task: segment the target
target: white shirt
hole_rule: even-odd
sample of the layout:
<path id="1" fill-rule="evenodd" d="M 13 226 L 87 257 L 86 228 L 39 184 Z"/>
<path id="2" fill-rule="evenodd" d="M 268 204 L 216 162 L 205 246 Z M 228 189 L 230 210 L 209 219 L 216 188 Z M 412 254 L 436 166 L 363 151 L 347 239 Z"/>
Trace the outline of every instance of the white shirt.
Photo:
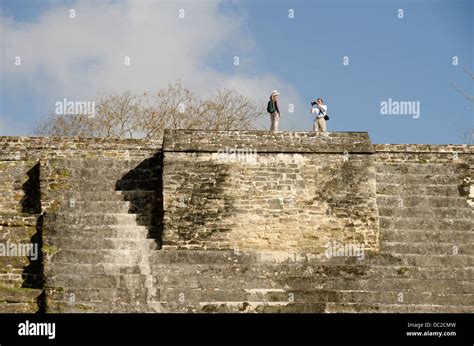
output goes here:
<path id="1" fill-rule="evenodd" d="M 327 113 L 327 106 L 325 105 L 320 105 L 319 107 L 323 109 L 323 112 L 321 112 L 319 108 L 315 105 L 316 106 L 313 106 L 311 110 L 312 114 L 316 114 L 316 119 L 318 119 L 324 117 Z"/>

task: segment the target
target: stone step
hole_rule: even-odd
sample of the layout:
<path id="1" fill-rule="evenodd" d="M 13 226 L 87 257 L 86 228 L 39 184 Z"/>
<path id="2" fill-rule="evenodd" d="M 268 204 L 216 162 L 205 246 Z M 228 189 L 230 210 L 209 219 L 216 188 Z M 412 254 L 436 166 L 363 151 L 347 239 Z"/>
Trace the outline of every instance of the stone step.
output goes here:
<path id="1" fill-rule="evenodd" d="M 0 226 L 14 227 L 19 226 L 19 227 L 28 226 L 35 226 L 38 218 L 41 214 L 29 214 L 25 213 L 9 212 L 3 211 L 0 215 Z"/>
<path id="2" fill-rule="evenodd" d="M 86 275 L 98 275 L 135 274 L 139 274 L 146 273 L 150 271 L 148 264 L 145 262 L 141 262 L 125 265 L 126 264 L 104 263 L 74 263 L 52 262 L 49 265 L 49 269 L 56 274 L 61 274 L 80 273 Z"/>
<path id="3" fill-rule="evenodd" d="M 160 198 L 161 196 L 161 192 L 157 190 L 143 190 L 117 191 L 113 190 L 96 191 L 84 191 L 80 192 L 74 191 L 65 191 L 62 195 L 65 201 L 70 201 L 68 200 L 73 199 L 77 202 L 83 201 L 136 201 L 151 202 Z"/>
<path id="4" fill-rule="evenodd" d="M 26 267 L 29 263 L 28 257 L 24 256 L 0 256 L 0 268 L 5 268 L 2 271 L 4 275 L 3 279 L 7 279 L 9 274 L 10 276 L 11 274 L 11 278 L 17 278 L 16 274 L 10 273 L 9 270 L 18 269 L 22 269 Z"/>
<path id="5" fill-rule="evenodd" d="M 2 270 L 2 271 L 6 271 L 6 273 L 4 272 L 0 273 L 0 288 L 1 286 L 10 287 L 21 287 L 21 286 L 23 282 L 22 273 L 24 269 L 22 268 L 15 268 L 7 267 Z"/>
<path id="6" fill-rule="evenodd" d="M 114 213 L 147 214 L 154 212 L 158 209 L 158 205 L 156 203 L 152 203 L 145 201 L 138 201 L 134 202 L 126 201 L 75 201 L 72 205 L 70 200 L 65 202 L 67 203 L 63 206 L 63 210 L 72 213 L 102 213 L 106 214 L 110 213 Z"/>
<path id="7" fill-rule="evenodd" d="M 396 255 L 392 255 L 399 258 L 405 264 L 409 266 L 432 267 L 436 267 L 441 266 L 449 268 L 452 267 L 462 268 L 463 267 L 474 267 L 474 256 L 470 255 L 465 255 L 461 254 L 455 255 L 436 255 L 414 254 L 410 254 Z"/>
<path id="8" fill-rule="evenodd" d="M 154 288 L 153 283 L 147 275 L 139 274 L 118 274 L 114 275 L 110 274 L 100 275 L 93 274 L 89 275 L 81 274 L 68 274 L 58 274 L 47 276 L 47 287 L 58 287 L 67 288 L 68 292 L 73 292 L 78 288 L 126 288 L 124 289 L 133 288 L 139 289 L 141 290 L 145 288 Z"/>
<path id="9" fill-rule="evenodd" d="M 424 196 L 401 196 L 381 195 L 377 195 L 377 204 L 379 208 L 386 207 L 408 207 L 429 208 L 450 208 L 455 209 L 459 208 L 472 209 L 468 204 L 466 198 L 457 196 L 450 197 L 444 196 L 437 197 L 431 196 L 426 197 Z"/>
<path id="10" fill-rule="evenodd" d="M 0 213 L 11 213 L 16 212 L 21 213 L 24 209 L 22 205 L 17 201 L 19 200 L 6 201 L 4 198 L 0 197 L 1 200 L 2 198 L 2 202 L 0 202 Z"/>
<path id="11" fill-rule="evenodd" d="M 409 173 L 401 175 L 395 175 L 388 173 L 376 173 L 375 178 L 377 183 L 383 183 L 400 184 L 405 186 L 418 185 L 439 185 L 456 184 L 460 184 L 466 175 L 459 172 L 456 174 L 411 174 Z"/>
<path id="12" fill-rule="evenodd" d="M 185 288 L 208 289 L 217 289 L 230 288 L 248 289 L 259 287 L 278 289 L 285 287 L 291 290 L 324 289 L 327 290 L 353 290 L 376 291 L 406 291 L 429 292 L 462 293 L 470 293 L 474 292 L 474 281 L 470 280 L 433 280 L 402 278 L 354 278 L 332 277 L 299 277 L 295 276 L 277 277 L 248 277 L 241 275 L 220 274 L 211 276 L 203 275 L 178 276 L 174 275 L 166 276 L 154 276 L 154 282 L 161 288 Z"/>
<path id="13" fill-rule="evenodd" d="M 101 213 L 81 213 L 83 214 L 63 212 L 60 214 L 47 214 L 45 218 L 45 223 L 52 224 L 81 225 L 93 225 L 97 226 L 102 225 L 138 225 L 138 219 L 140 216 L 136 214 L 120 213 L 109 213 L 105 214 Z"/>
<path id="14" fill-rule="evenodd" d="M 147 263 L 152 266 L 159 265 L 166 266 L 171 264 L 175 264 L 180 266 L 200 264 L 207 265 L 215 265 L 219 264 L 228 266 L 235 265 L 253 265 L 263 256 L 252 254 L 243 254 L 235 255 L 230 252 L 218 251 L 208 251 L 190 250 L 170 251 L 158 250 L 145 254 L 142 252 L 131 250 L 108 250 L 92 253 L 88 250 L 62 250 L 53 256 L 52 261 L 59 264 L 71 264 L 76 263 L 85 264 L 130 265 L 135 265 L 141 263 Z M 323 256 L 323 262 L 318 258 L 296 262 L 289 260 L 284 262 L 272 259 L 264 260 L 266 264 L 275 264 L 280 265 L 297 263 L 301 265 L 308 264 L 318 265 L 326 263 L 333 263 L 332 265 L 337 266 L 343 264 L 360 264 L 358 260 L 350 258 L 337 258 L 329 260 Z M 391 256 L 385 256 L 390 258 L 385 260 L 383 256 L 379 256 L 369 262 L 373 264 L 390 262 L 403 264 L 402 259 Z"/>
<path id="15" fill-rule="evenodd" d="M 56 273 L 66 273 L 79 272 L 87 274 L 137 274 L 141 272 L 148 272 L 156 276 L 178 276 L 185 275 L 189 276 L 198 275 L 219 275 L 226 272 L 233 275 L 239 275 L 251 277 L 257 277 L 282 278 L 286 276 L 319 277 L 335 277 L 342 276 L 348 278 L 398 278 L 472 280 L 474 276 L 474 267 L 453 268 L 437 267 L 417 267 L 405 265 L 393 266 L 379 266 L 362 264 L 346 265 L 320 264 L 282 264 L 272 263 L 255 265 L 250 263 L 214 264 L 199 264 L 177 263 L 155 264 L 151 265 L 145 261 L 126 266 L 112 263 L 73 263 L 55 262 L 51 263 Z"/>
<path id="16" fill-rule="evenodd" d="M 0 312 L 4 314 L 15 313 L 29 314 L 33 314 L 38 312 L 38 304 L 36 303 L 30 303 L 16 302 L 18 303 L 10 302 L 0 302 Z"/>
<path id="17" fill-rule="evenodd" d="M 76 179 L 93 180 L 98 178 L 102 179 L 125 180 L 140 180 L 155 179 L 161 177 L 161 169 L 154 168 L 138 169 L 123 168 L 111 169 L 104 167 L 89 168 L 85 167 L 77 168 L 72 170 L 70 169 L 57 169 L 57 175 L 54 175 L 55 171 L 53 171 L 51 177 L 59 177 L 66 178 L 60 174 L 65 172 L 69 173 L 71 178 Z"/>
<path id="18" fill-rule="evenodd" d="M 153 226 L 148 227 L 139 225 L 108 225 L 98 226 L 72 225 L 67 227 L 62 225 L 55 224 L 53 225 L 47 224 L 43 227 L 45 236 L 62 237 L 70 237 L 75 236 L 88 237 L 92 239 L 101 238 L 122 238 L 145 239 L 150 238 L 157 239 L 160 233 L 160 228 Z"/>
<path id="19" fill-rule="evenodd" d="M 297 289 L 306 289 L 310 287 L 314 288 L 332 290 L 352 290 L 375 291 L 393 291 L 402 292 L 406 291 L 452 293 L 471 293 L 474 286 L 474 281 L 448 280 L 430 280 L 410 279 L 406 278 L 400 279 L 355 279 L 335 278 L 332 280 L 322 280 L 310 278 L 298 278 L 290 279 L 286 278 L 286 283 L 290 288 Z"/>
<path id="20" fill-rule="evenodd" d="M 23 267 L 8 267 L 8 265 L 2 270 L 5 272 L 0 273 L 0 286 L 8 282 L 18 284 L 13 287 L 28 287 L 27 284 L 29 282 L 34 283 L 42 276 L 42 272 L 40 266 L 30 267 L 26 272 L 25 269 L 27 261 L 24 262 L 25 266 Z"/>
<path id="21" fill-rule="evenodd" d="M 401 242 L 386 242 L 386 241 L 381 244 L 382 251 L 388 252 L 394 254 L 426 254 L 435 255 L 439 254 L 444 255 L 448 255 L 465 254 L 474 255 L 474 243 L 467 244 L 465 243 L 448 243 L 426 242 L 413 242 L 409 243 Z"/>
<path id="22" fill-rule="evenodd" d="M 159 299 L 163 301 L 183 303 L 216 302 L 220 301 L 253 302 L 312 303 L 338 302 L 343 303 L 376 303 L 395 304 L 399 303 L 410 304 L 419 304 L 452 305 L 462 306 L 469 302 L 474 302 L 474 294 L 465 293 L 449 294 L 442 292 L 435 292 L 385 291 L 381 292 L 371 291 L 343 290 L 315 290 L 311 289 L 299 290 L 269 288 L 243 289 L 214 289 L 184 288 L 165 288 L 159 289 Z"/>
<path id="23" fill-rule="evenodd" d="M 61 301 L 56 301 L 52 300 L 48 301 L 48 313 L 77 313 L 81 314 L 88 313 L 140 313 L 153 312 L 144 302 L 138 301 L 130 303 L 130 300 L 125 299 L 111 302 L 94 301 L 87 303 L 73 303 Z"/>
<path id="24" fill-rule="evenodd" d="M 81 222 L 68 226 L 68 222 L 52 222 L 48 221 L 46 225 L 56 228 L 59 232 L 68 228 L 69 227 L 73 227 L 79 231 L 77 232 L 81 232 L 81 229 L 86 229 L 88 230 L 92 228 L 99 229 L 107 229 L 110 227 L 122 227 L 126 228 L 135 227 L 144 227 L 147 229 L 152 230 L 160 228 L 162 226 L 156 224 L 158 218 L 156 217 L 151 218 L 149 215 L 145 215 L 129 214 L 132 215 L 136 215 L 137 218 L 135 223 L 130 222 L 124 223 L 114 223 L 102 224 L 98 223 L 97 225 L 93 224 L 81 223 Z"/>
<path id="25" fill-rule="evenodd" d="M 60 166 L 77 167 L 75 168 L 86 167 L 92 167 L 98 166 L 102 167 L 115 168 L 123 166 L 130 167 L 137 169 L 142 169 L 153 168 L 159 166 L 161 159 L 159 155 L 152 156 L 148 153 L 143 153 L 144 157 L 143 158 L 136 156 L 132 158 L 126 158 L 108 157 L 104 155 L 100 155 L 99 157 L 95 157 L 55 158 L 51 158 L 47 161 L 51 163 L 50 167 Z"/>
<path id="26" fill-rule="evenodd" d="M 174 302 L 149 302 L 148 305 L 153 308 L 155 312 L 205 313 L 242 313 L 246 312 L 271 313 L 352 313 L 360 312 L 375 313 L 420 312 L 436 312 L 440 313 L 473 312 L 474 306 L 449 306 L 443 305 L 391 304 L 376 304 L 324 303 L 304 303 L 260 302 L 223 302 L 178 303 Z"/>
<path id="27" fill-rule="evenodd" d="M 474 256 L 461 254 L 455 255 L 417 255 L 413 254 L 395 255 L 388 253 L 373 254 L 369 252 L 365 253 L 364 258 L 362 262 L 355 257 L 332 257 L 328 258 L 323 254 L 302 253 L 296 254 L 292 254 L 280 252 L 239 252 L 237 255 L 234 251 L 202 250 L 179 250 L 164 249 L 154 252 L 150 259 L 150 264 L 155 265 L 174 263 L 203 264 L 245 264 L 266 263 L 278 263 L 279 265 L 292 263 L 299 264 L 318 265 L 322 264 L 327 265 L 349 265 L 353 264 L 378 265 L 436 267 L 441 266 L 460 267 L 474 267 Z"/>
<path id="28" fill-rule="evenodd" d="M 457 243 L 470 244 L 474 243 L 474 231 L 453 231 L 449 232 L 441 231 L 415 230 L 382 229 L 380 231 L 380 240 L 381 244 L 388 242 L 431 242 L 450 243 L 448 242 Z"/>
<path id="29" fill-rule="evenodd" d="M 67 249 L 96 250 L 137 250 L 142 251 L 155 250 L 157 249 L 157 245 L 156 241 L 152 239 L 116 238 L 99 238 L 81 237 L 77 236 L 73 237 L 66 237 L 62 236 L 56 237 L 46 236 L 44 242 L 47 245 L 56 247 L 62 250 Z"/>
<path id="30" fill-rule="evenodd" d="M 138 301 L 131 303 L 125 299 L 120 301 L 106 302 L 100 302 L 100 301 L 88 303 L 81 303 L 73 304 L 62 302 L 52 301 L 48 302 L 48 313 L 78 313 L 82 314 L 87 313 L 144 313 L 159 312 L 154 310 L 154 308 L 150 307 L 150 303 L 146 304 L 145 302 Z"/>
<path id="31" fill-rule="evenodd" d="M 131 170 L 127 171 L 125 170 L 115 171 L 122 174 L 121 179 L 124 180 L 130 179 L 135 180 L 143 180 L 150 179 L 161 178 L 162 174 L 162 166 L 152 166 L 154 167 L 135 168 Z M 106 177 L 107 172 L 105 171 L 101 171 Z"/>
<path id="32" fill-rule="evenodd" d="M 17 186 L 10 185 L 12 186 L 7 186 L 6 184 L 0 187 L 0 198 L 2 202 L 2 204 L 5 203 L 16 203 L 20 202 L 23 197 L 24 197 L 25 193 L 22 189 L 21 186 L 15 185 Z M 7 206 L 0 208 L 2 210 L 8 210 Z"/>
<path id="33" fill-rule="evenodd" d="M 78 249 L 59 249 L 52 254 L 50 261 L 61 263 L 82 263 L 86 264 L 101 263 L 108 263 L 128 265 L 132 265 L 141 262 L 149 256 L 142 251 L 136 250 L 99 250 L 91 252 L 90 250 Z"/>
<path id="34" fill-rule="evenodd" d="M 154 300 L 158 298 L 159 294 L 159 290 L 154 289 L 149 289 L 145 287 L 98 287 L 82 287 L 68 288 L 64 290 L 59 290 L 51 286 L 48 295 L 48 301 L 61 302 L 67 305 L 97 303 L 115 303 L 126 302 L 131 305 L 135 305 L 138 303 L 145 304 L 149 300 Z"/>
<path id="35" fill-rule="evenodd" d="M 55 172 L 54 171 L 65 168 L 71 170 L 81 169 L 87 166 L 89 169 L 100 168 L 112 170 L 119 169 L 129 169 L 140 168 L 142 169 L 151 168 L 148 164 L 148 167 L 142 166 L 146 163 L 142 163 L 143 160 L 137 159 L 130 159 L 128 160 L 124 159 L 101 157 L 100 159 L 90 158 L 76 158 L 72 159 L 66 158 L 49 158 L 47 164 L 43 169 Z"/>
<path id="36" fill-rule="evenodd" d="M 313 264 L 260 264 L 256 265 L 248 264 L 233 264 L 229 265 L 221 264 L 216 265 L 212 264 L 191 264 L 181 263 L 165 264 L 159 265 L 155 264 L 151 266 L 151 274 L 158 276 L 201 275 L 220 275 L 223 273 L 253 277 L 285 278 L 285 276 L 318 277 L 326 278 L 331 277 L 360 278 L 399 278 L 422 279 L 439 279 L 470 280 L 474 280 L 474 267 L 453 268 L 437 267 L 417 267 L 404 265 L 394 266 L 385 266 L 365 265 L 361 260 L 361 264 L 349 265 Z M 110 266 L 106 268 L 113 270 Z M 116 271 L 121 270 L 118 267 Z"/>
<path id="37" fill-rule="evenodd" d="M 394 196 L 398 197 L 413 196 L 420 197 L 418 196 L 429 197 L 442 197 L 446 196 L 451 197 L 459 197 L 459 184 L 430 185 L 429 184 L 417 185 L 406 185 L 398 183 L 384 183 L 380 181 L 376 181 L 376 189 L 377 197 L 382 196 Z"/>
<path id="38" fill-rule="evenodd" d="M 438 219 L 419 217 L 391 217 L 379 216 L 379 224 L 381 229 L 393 229 L 406 230 L 415 229 L 431 231 L 445 231 L 449 232 L 454 231 L 472 231 L 474 226 L 474 221 L 471 219 L 458 218 L 444 219 Z"/>
<path id="39" fill-rule="evenodd" d="M 64 190 L 85 191 L 103 191 L 112 190 L 121 191 L 140 190 L 144 191 L 149 190 L 157 190 L 161 185 L 161 178 L 148 179 L 144 180 L 105 180 L 96 178 L 96 179 L 87 181 L 82 179 L 53 179 L 49 180 L 43 179 L 42 182 L 47 185 L 48 189 L 54 190 L 58 186 L 65 186 Z"/>
<path id="40" fill-rule="evenodd" d="M 448 165 L 444 164 L 432 164 L 428 163 L 424 164 L 416 163 L 404 162 L 397 164 L 375 162 L 375 168 L 377 173 L 396 174 L 402 175 L 407 174 L 445 174 L 447 175 L 452 174 L 456 174 L 463 170 L 467 171 L 469 169 L 469 165 L 466 163 L 456 163 Z"/>
<path id="41" fill-rule="evenodd" d="M 39 283 L 40 281 L 35 277 L 41 277 L 38 275 L 25 275 L 24 278 L 21 274 L 21 279 L 18 278 L 16 274 L 14 275 L 9 275 L 11 276 L 4 275 L 0 281 L 0 284 L 2 287 L 15 289 L 26 288 L 36 289 L 40 287 Z M 30 282 L 24 280 L 29 280 L 30 277 L 32 281 L 33 280 L 37 280 L 34 282 Z"/>
<path id="42" fill-rule="evenodd" d="M 471 219 L 474 215 L 474 209 L 470 208 L 440 208 L 418 207 L 378 207 L 379 215 L 385 217 L 403 218 L 410 217 L 420 217 L 432 219 L 448 219 L 452 218 L 461 219 Z M 468 206 L 467 201 L 465 206 Z"/>
<path id="43" fill-rule="evenodd" d="M 452 305 L 412 304 L 369 304 L 347 303 L 343 304 L 339 303 L 327 303 L 326 306 L 325 312 L 332 313 L 470 313 L 474 312 L 474 305 L 468 305 L 464 306 Z"/>
<path id="44" fill-rule="evenodd" d="M 154 302 L 148 302 L 148 306 L 156 312 L 185 313 L 248 313 L 252 312 L 265 313 L 323 313 L 325 309 L 325 303 L 300 303 L 278 302 L 241 302 L 231 301 L 209 302 L 182 302 L 152 301 Z"/>
<path id="45" fill-rule="evenodd" d="M 116 220 L 115 222 L 113 217 L 106 217 L 111 214 L 100 214 L 106 216 L 95 218 L 89 216 L 85 218 L 82 217 L 83 214 L 75 213 L 64 213 L 61 220 L 57 221 L 51 221 L 47 219 L 45 223 L 50 226 L 54 227 L 58 230 L 65 229 L 69 227 L 74 227 L 78 229 L 94 227 L 105 228 L 117 226 L 130 227 L 138 226 L 145 227 L 149 229 L 154 228 L 161 227 L 161 224 L 157 224 L 160 220 L 158 215 L 148 214 L 149 215 L 129 214 L 135 216 L 135 221 L 133 221 L 133 217 L 124 221 Z M 66 218 L 72 219 L 72 224 L 66 221 Z M 99 222 L 89 222 L 95 220 Z"/>
<path id="46" fill-rule="evenodd" d="M 15 303 L 32 303 L 36 304 L 39 296 L 41 295 L 42 291 L 41 289 L 25 288 L 16 288 L 10 287 L 0 286 L 0 303 L 6 303 L 4 302 Z"/>
<path id="47" fill-rule="evenodd" d="M 170 250 L 158 250 L 151 253 L 149 260 L 152 265 L 156 265 L 172 263 L 205 264 L 251 264 L 259 261 L 282 264 L 291 263 L 315 265 L 323 264 L 336 266 L 341 265 L 361 264 L 360 260 L 354 257 L 334 257 L 328 258 L 320 254 L 305 254 L 300 258 L 290 255 L 286 257 L 263 252 L 258 254 L 254 253 L 241 253 L 237 255 L 230 251 Z M 363 260 L 364 265 L 389 265 L 430 267 L 447 266 L 463 268 L 474 266 L 474 256 L 461 254 L 455 255 L 419 255 L 411 254 L 397 255 L 385 254 L 373 255 L 368 252 Z M 143 256 L 141 252 L 132 250 L 105 250 L 98 253 L 92 253 L 88 250 L 68 250 L 64 249 L 54 255 L 54 261 L 59 262 L 73 263 L 77 261 L 81 263 L 114 263 L 123 264 L 140 262 Z"/>
<path id="48" fill-rule="evenodd" d="M 31 239 L 32 235 L 36 233 L 36 229 L 34 225 L 24 226 L 19 226 L 15 225 L 9 226 L 0 225 L 0 242 L 4 242 L 8 239 L 10 239 L 13 235 L 16 241 L 21 240 L 26 241 Z"/>
<path id="49" fill-rule="evenodd" d="M 156 190 L 160 188 L 162 184 L 161 176 L 160 178 L 156 178 L 137 180 L 127 179 L 123 180 L 119 180 L 116 182 L 115 189 L 120 191 L 143 190 Z"/>
<path id="50" fill-rule="evenodd" d="M 62 208 L 66 210 L 70 213 L 89 213 L 93 212 L 98 213 L 130 213 L 131 205 L 129 201 L 76 201 L 66 200 L 66 205 Z"/>

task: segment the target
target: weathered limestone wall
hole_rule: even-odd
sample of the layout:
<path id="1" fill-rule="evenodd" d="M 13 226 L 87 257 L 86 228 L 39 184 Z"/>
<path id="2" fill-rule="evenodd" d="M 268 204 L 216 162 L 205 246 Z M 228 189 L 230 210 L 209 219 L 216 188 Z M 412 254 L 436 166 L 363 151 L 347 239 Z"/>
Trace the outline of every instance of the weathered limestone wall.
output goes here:
<path id="1" fill-rule="evenodd" d="M 363 244 L 367 250 L 378 250 L 378 215 L 375 197 L 375 171 L 373 157 L 373 148 L 367 133 L 333 133 L 328 137 L 309 132 L 280 132 L 274 133 L 263 131 L 216 132 L 204 131 L 166 131 L 164 139 L 164 169 L 163 173 L 164 223 L 163 246 L 192 249 L 214 249 L 271 250 L 295 252 L 323 252 L 331 242 Z"/>
<path id="2" fill-rule="evenodd" d="M 474 312 L 474 247 L 473 188 L 474 146 L 434 145 L 372 145 L 366 133 L 333 133 L 328 137 L 318 137 L 313 133 L 251 131 L 227 132 L 203 131 L 167 131 L 163 147 L 156 141 L 0 137 L 0 241 L 41 245 L 40 257 L 33 261 L 27 256 L 0 256 L 0 312 L 366 312 Z M 325 253 L 329 241 L 345 244 L 364 245 L 362 253 Z"/>

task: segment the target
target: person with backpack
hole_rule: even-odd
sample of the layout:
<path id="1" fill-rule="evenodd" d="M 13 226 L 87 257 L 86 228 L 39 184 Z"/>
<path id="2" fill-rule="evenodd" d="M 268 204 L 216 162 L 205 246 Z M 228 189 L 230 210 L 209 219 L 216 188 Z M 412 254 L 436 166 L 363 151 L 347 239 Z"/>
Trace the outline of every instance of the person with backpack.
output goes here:
<path id="1" fill-rule="evenodd" d="M 329 120 L 329 116 L 327 114 L 327 106 L 326 106 L 321 98 L 319 98 L 315 101 L 311 103 L 311 113 L 316 115 L 316 117 L 313 123 L 313 131 L 321 132 L 325 134 L 327 134 L 326 129 L 326 121 Z"/>
<path id="2" fill-rule="evenodd" d="M 270 99 L 267 105 L 267 111 L 270 115 L 271 120 L 271 124 L 270 131 L 278 131 L 278 128 L 280 116 L 280 112 L 278 106 L 278 95 L 281 95 L 280 94 L 277 90 L 273 90 L 271 94 Z"/>

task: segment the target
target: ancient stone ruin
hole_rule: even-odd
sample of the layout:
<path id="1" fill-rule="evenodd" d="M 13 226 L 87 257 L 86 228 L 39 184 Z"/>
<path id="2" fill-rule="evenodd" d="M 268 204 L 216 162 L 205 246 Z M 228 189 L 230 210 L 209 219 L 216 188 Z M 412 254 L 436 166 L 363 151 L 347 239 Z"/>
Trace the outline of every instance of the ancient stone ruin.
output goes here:
<path id="1" fill-rule="evenodd" d="M 474 312 L 473 146 L 451 145 L 390 145 L 372 144 L 366 132 L 334 132 L 326 137 L 310 132 L 222 131 L 168 130 L 163 141 L 141 140 L 0 137 L 0 312 Z"/>

